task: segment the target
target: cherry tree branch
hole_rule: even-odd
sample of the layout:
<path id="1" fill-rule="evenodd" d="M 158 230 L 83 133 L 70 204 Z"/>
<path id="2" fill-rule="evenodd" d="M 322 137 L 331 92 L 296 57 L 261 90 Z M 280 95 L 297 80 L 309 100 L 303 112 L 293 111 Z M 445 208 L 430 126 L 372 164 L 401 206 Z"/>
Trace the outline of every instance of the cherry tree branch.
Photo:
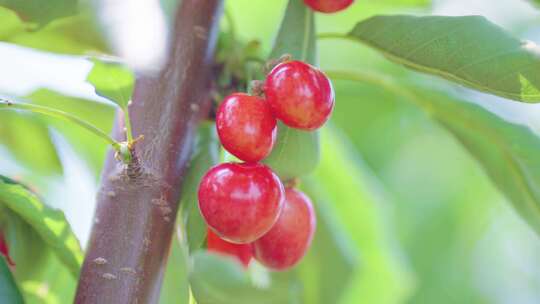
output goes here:
<path id="1" fill-rule="evenodd" d="M 175 17 L 174 35 L 167 63 L 159 74 L 153 77 L 146 76 L 137 79 L 130 112 L 134 136 L 144 135 L 144 139 L 135 145 L 133 161 L 127 168 L 115 160 L 112 151 L 108 156 L 103 172 L 100 190 L 97 196 L 97 209 L 76 295 L 75 303 L 156 303 L 159 299 L 159 294 L 169 249 L 182 181 L 192 149 L 193 140 L 198 121 L 208 114 L 210 74 L 214 49 L 222 7 L 221 0 L 182 0 Z"/>

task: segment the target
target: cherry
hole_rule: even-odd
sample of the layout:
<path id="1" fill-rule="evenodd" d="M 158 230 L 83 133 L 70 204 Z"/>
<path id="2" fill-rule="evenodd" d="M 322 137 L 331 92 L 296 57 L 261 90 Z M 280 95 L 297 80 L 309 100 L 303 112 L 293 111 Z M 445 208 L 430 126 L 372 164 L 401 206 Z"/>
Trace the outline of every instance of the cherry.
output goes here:
<path id="1" fill-rule="evenodd" d="M 225 98 L 217 110 L 216 121 L 216 126 L 220 140 L 225 149 L 240 159 L 247 162 L 257 162 L 269 155 L 276 140 L 277 126 L 277 122 L 267 102 L 262 98 L 241 93 L 234 93 Z"/>
<path id="2" fill-rule="evenodd" d="M 6 260 L 9 266 L 15 266 L 15 264 L 13 260 L 11 258 L 9 254 L 9 248 L 2 232 L 1 230 L 0 233 L 0 254 L 5 257 Z"/>
<path id="3" fill-rule="evenodd" d="M 243 265 L 243 266 L 247 268 L 252 258 L 252 244 L 234 244 L 222 239 L 217 235 L 210 229 L 208 229 L 207 238 L 207 248 L 209 251 L 234 257 L 238 259 Z"/>
<path id="4" fill-rule="evenodd" d="M 318 69 L 308 64 L 298 61 L 288 61 L 279 64 L 267 75 L 264 87 L 266 98 L 277 118 L 290 127 L 306 130 L 314 130 L 320 127 L 327 121 L 334 107 L 334 92 L 331 83 L 324 73 Z"/>
<path id="5" fill-rule="evenodd" d="M 285 270 L 295 266 L 305 254 L 311 243 L 316 227 L 316 216 L 310 199 L 303 193 L 292 188 L 285 189 L 285 204 L 278 220 L 269 232 L 253 243 L 254 255 L 257 260 L 268 268 L 276 270 Z"/>
<path id="6" fill-rule="evenodd" d="M 340 11 L 345 9 L 351 5 L 355 0 L 304 0 L 304 3 L 311 8 L 316 11 L 324 13 L 332 13 Z"/>
<path id="7" fill-rule="evenodd" d="M 277 220 L 283 204 L 284 196 L 283 186 L 275 173 L 267 166 L 257 163 L 222 163 L 211 168 L 203 177 L 199 186 L 198 194 L 200 211 L 210 228 L 220 237 L 232 243 L 243 244 L 252 242 L 267 232 Z"/>

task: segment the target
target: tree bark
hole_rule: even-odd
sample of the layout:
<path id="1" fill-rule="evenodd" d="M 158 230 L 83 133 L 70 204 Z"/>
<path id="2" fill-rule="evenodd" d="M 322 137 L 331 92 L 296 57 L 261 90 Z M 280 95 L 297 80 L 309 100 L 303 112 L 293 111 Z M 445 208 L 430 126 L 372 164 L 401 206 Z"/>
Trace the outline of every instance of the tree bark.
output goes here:
<path id="1" fill-rule="evenodd" d="M 156 303 L 159 299 L 160 288 L 168 254 L 180 195 L 181 184 L 192 149 L 192 145 L 198 121 L 208 113 L 210 99 L 208 95 L 213 54 L 222 6 L 221 0 L 182 0 L 176 14 L 172 41 L 166 64 L 158 75 L 153 77 L 145 76 L 137 79 L 130 112 L 134 136 L 144 135 L 144 139 L 135 145 L 133 165 L 127 168 L 115 160 L 112 151 L 108 155 L 102 176 L 100 191 L 97 196 L 97 209 L 75 299 L 75 303 Z"/>

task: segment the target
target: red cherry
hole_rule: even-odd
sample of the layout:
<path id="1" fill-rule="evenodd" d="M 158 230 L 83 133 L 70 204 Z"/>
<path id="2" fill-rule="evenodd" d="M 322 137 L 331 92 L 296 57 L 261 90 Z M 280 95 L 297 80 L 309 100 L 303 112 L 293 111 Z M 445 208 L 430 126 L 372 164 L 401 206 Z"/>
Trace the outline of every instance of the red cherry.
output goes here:
<path id="1" fill-rule="evenodd" d="M 259 97 L 240 93 L 235 93 L 225 98 L 217 110 L 216 121 L 216 126 L 220 140 L 225 149 L 240 159 L 247 162 L 257 162 L 269 155 L 275 142 L 277 130 L 277 122 L 267 102 L 263 99 Z"/>
<path id="2" fill-rule="evenodd" d="M 316 216 L 310 199 L 303 193 L 297 190 L 288 187 L 285 192 L 285 204 L 278 220 L 269 232 L 253 243 L 254 255 L 257 260 L 268 268 L 276 270 L 285 270 L 290 268 L 300 261 L 307 251 L 311 243 L 316 227 Z"/>
<path id="3" fill-rule="evenodd" d="M 304 0 L 305 4 L 313 9 L 313 10 L 324 13 L 332 13 L 340 11 L 345 9 L 351 5 L 355 0 Z"/>
<path id="4" fill-rule="evenodd" d="M 300 61 L 288 61 L 280 64 L 273 68 L 266 78 L 265 85 L 265 92 L 266 98 L 277 118 L 290 127 L 306 130 L 313 130 L 319 128 L 327 121 L 334 107 L 334 92 L 331 83 L 324 73 L 312 66 Z"/>
<path id="5" fill-rule="evenodd" d="M 283 204 L 284 194 L 283 186 L 275 173 L 267 166 L 257 163 L 222 163 L 210 169 L 202 179 L 199 188 L 198 194 L 200 211 L 209 226 L 218 236 L 232 243 L 243 244 L 252 242 L 267 232 L 277 220 Z"/>
<path id="6" fill-rule="evenodd" d="M 0 254 L 5 257 L 6 260 L 9 266 L 15 266 L 15 264 L 13 260 L 11 258 L 9 254 L 9 248 L 2 232 L 1 230 L 0 233 Z"/>
<path id="7" fill-rule="evenodd" d="M 234 244 L 222 239 L 218 236 L 210 229 L 208 229 L 207 240 L 207 248 L 209 251 L 234 257 L 238 259 L 243 265 L 243 266 L 247 268 L 251 260 L 252 256 L 252 244 Z"/>

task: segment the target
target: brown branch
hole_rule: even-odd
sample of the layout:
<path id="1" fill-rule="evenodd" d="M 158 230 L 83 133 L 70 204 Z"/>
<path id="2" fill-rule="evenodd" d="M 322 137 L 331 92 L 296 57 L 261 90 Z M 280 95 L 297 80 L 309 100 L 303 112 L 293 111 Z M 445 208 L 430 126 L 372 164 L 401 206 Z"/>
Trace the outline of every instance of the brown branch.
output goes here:
<path id="1" fill-rule="evenodd" d="M 112 151 L 108 156 L 103 173 L 93 228 L 81 274 L 75 301 L 77 303 L 154 303 L 158 301 L 162 278 L 166 264 L 182 181 L 191 152 L 194 133 L 198 120 L 208 113 L 209 103 L 208 90 L 213 53 L 222 4 L 220 0 L 182 0 L 177 12 L 174 28 L 174 36 L 167 64 L 158 76 L 138 78 L 130 111 L 134 135 L 144 135 L 144 140 L 135 146 L 134 165 L 126 169 L 114 159 Z"/>

